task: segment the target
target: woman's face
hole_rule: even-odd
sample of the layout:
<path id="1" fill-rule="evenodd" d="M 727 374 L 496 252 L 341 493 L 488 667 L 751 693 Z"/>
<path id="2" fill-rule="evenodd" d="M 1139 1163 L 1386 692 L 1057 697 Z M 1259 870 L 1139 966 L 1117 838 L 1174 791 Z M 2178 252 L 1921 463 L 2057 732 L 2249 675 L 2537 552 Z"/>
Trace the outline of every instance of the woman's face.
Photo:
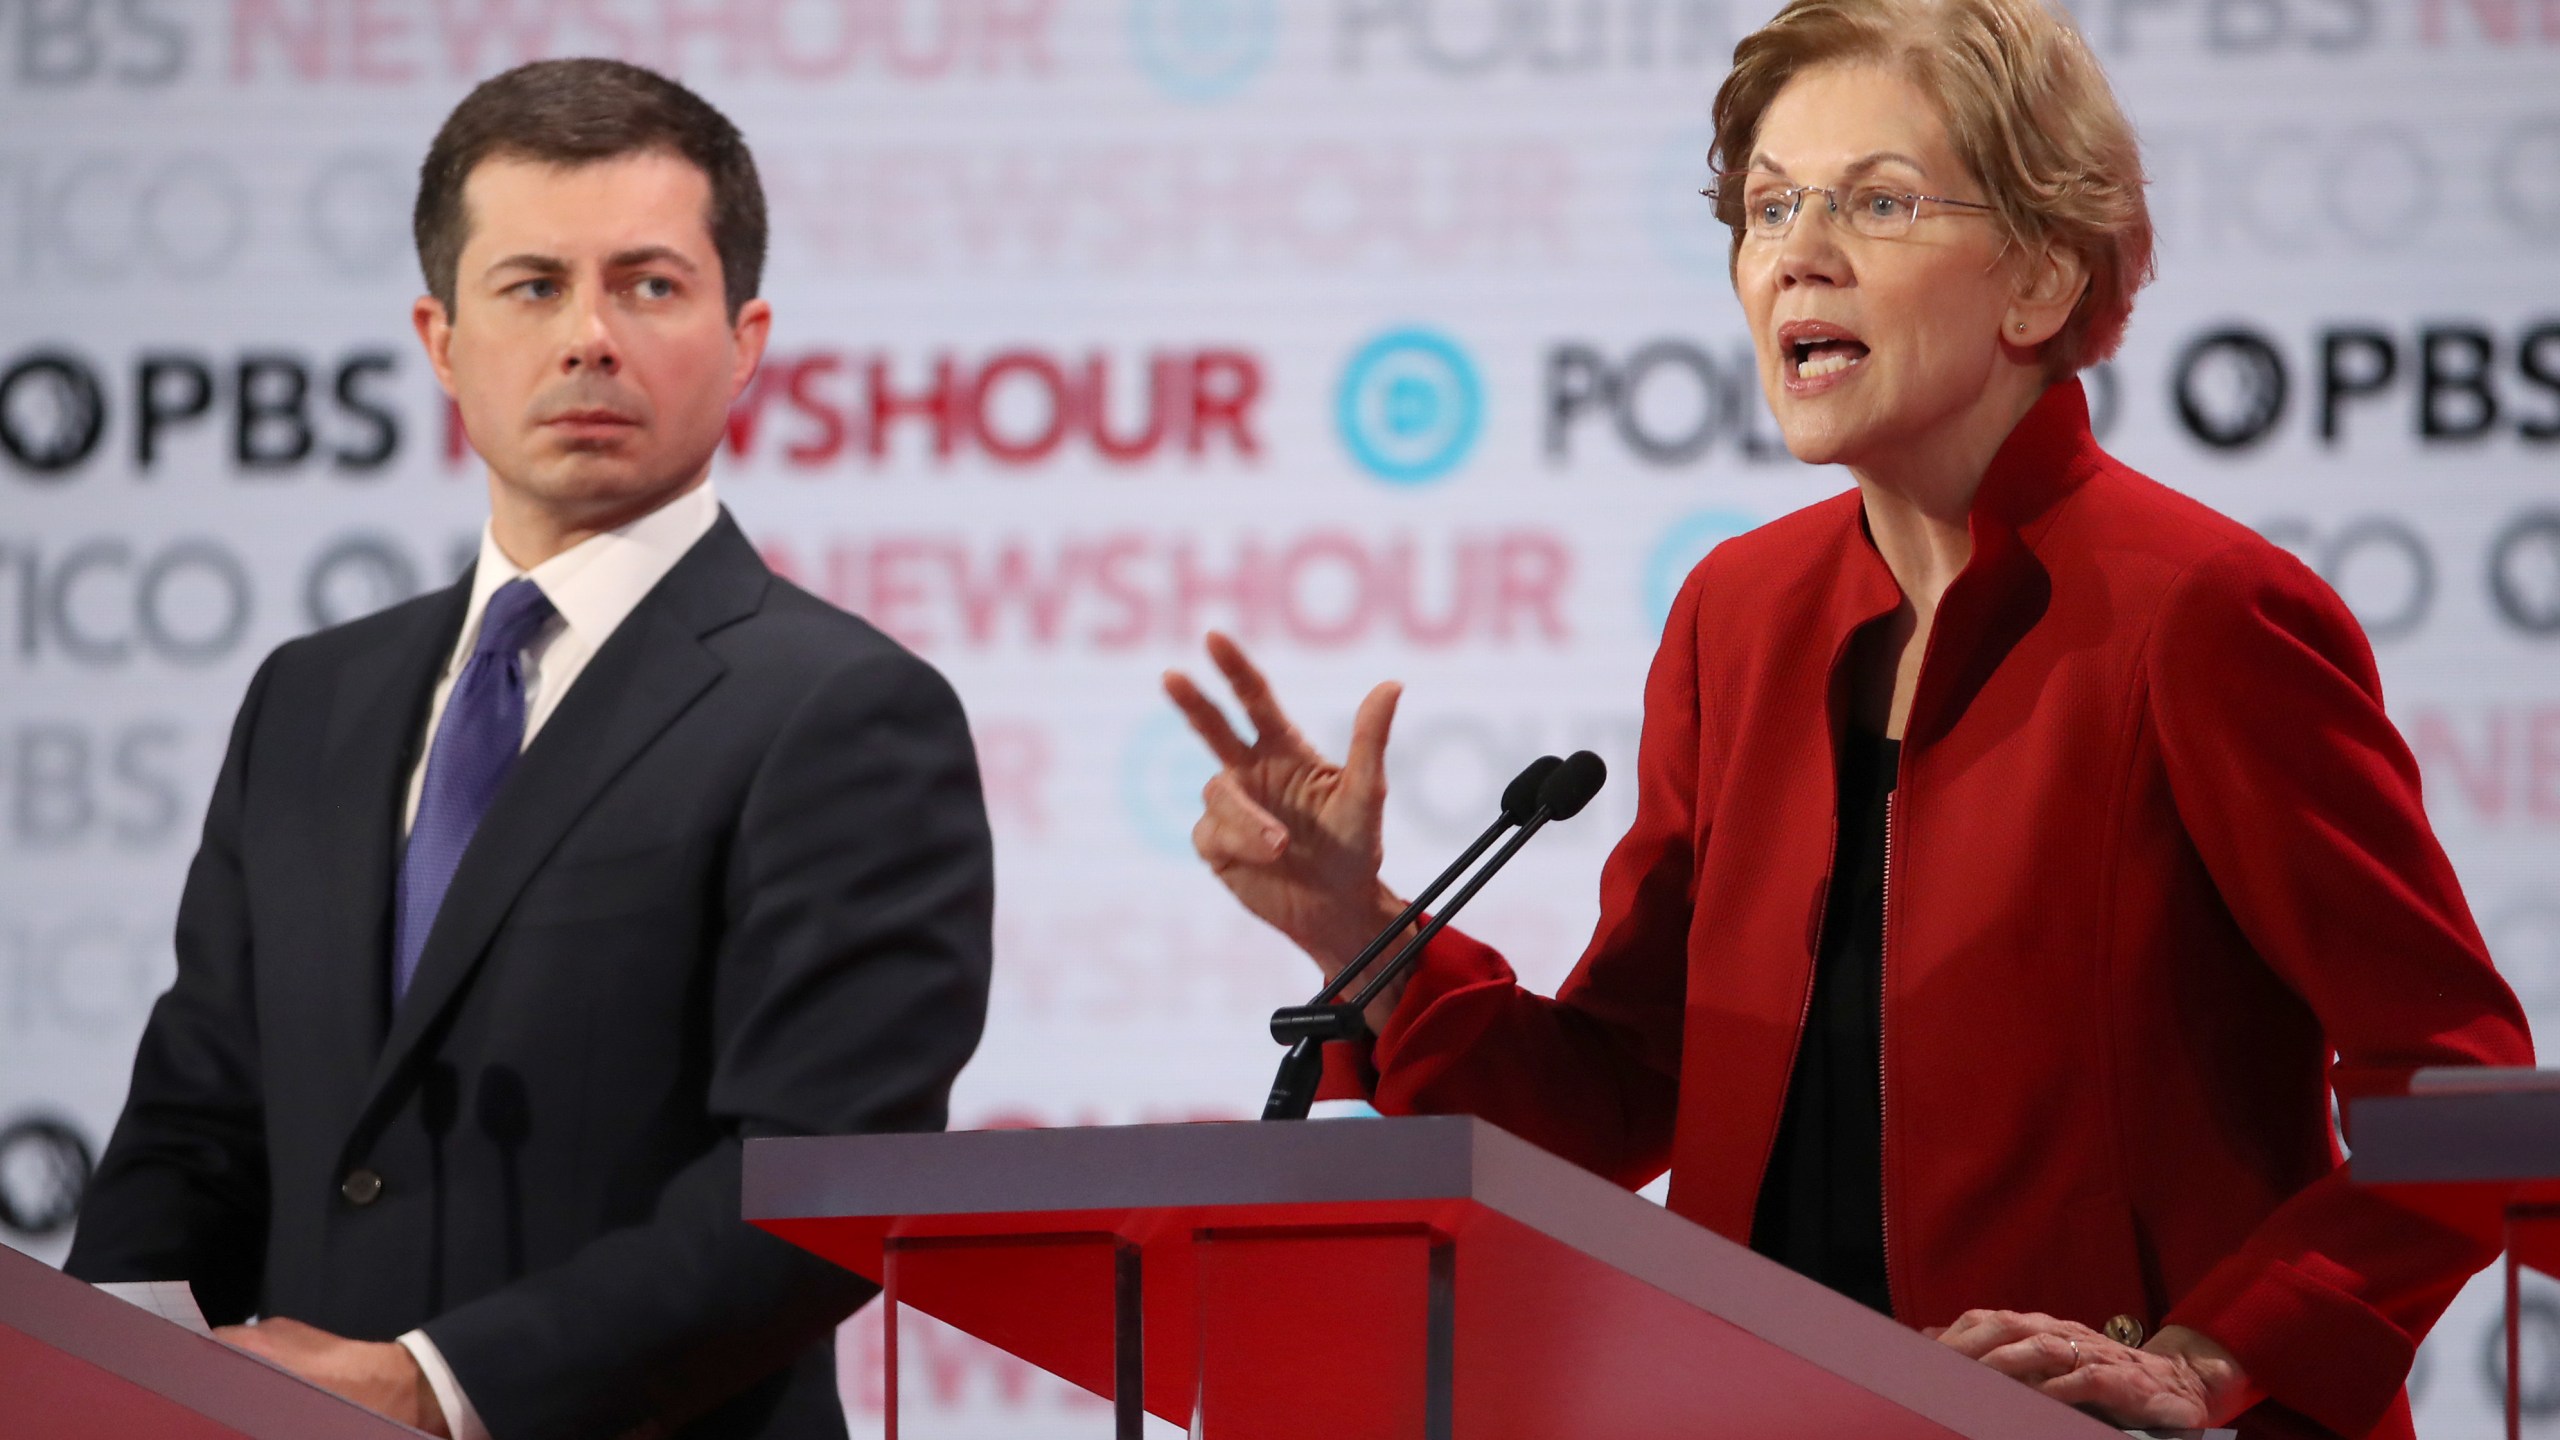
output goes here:
<path id="1" fill-rule="evenodd" d="M 1791 452 L 1804 462 L 1890 471 L 1897 456 L 1926 448 L 1934 437 L 1959 432 L 1976 409 L 2006 403 L 2014 385 L 1995 384 L 2018 277 L 1992 212 L 1923 203 L 1910 230 L 1895 239 L 1852 232 L 1820 194 L 1807 193 L 1791 227 L 1781 236 L 1745 235 L 1734 279 L 1752 334 L 1766 396 Z M 1870 63 L 1812 69 L 1789 82 L 1764 114 L 1749 169 L 1797 184 L 1841 189 L 1873 182 L 1891 190 L 1980 202 L 1990 199 L 1958 159 L 1934 104 L 1901 72 Z M 2011 349 L 2010 367 L 2033 357 Z"/>

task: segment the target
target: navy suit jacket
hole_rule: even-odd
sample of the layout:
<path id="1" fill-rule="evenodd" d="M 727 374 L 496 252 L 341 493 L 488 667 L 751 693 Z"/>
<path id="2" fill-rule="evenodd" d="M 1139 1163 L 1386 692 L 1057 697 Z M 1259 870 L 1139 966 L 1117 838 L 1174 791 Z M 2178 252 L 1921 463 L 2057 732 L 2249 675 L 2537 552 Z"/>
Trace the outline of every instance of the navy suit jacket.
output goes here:
<path id="1" fill-rule="evenodd" d="M 388 996 L 391 906 L 403 801 L 435 681 L 462 624 L 469 582 L 282 646 L 260 668 L 239 714 L 178 913 L 178 980 L 151 1012 L 122 1114 L 86 1200 L 68 1270 L 90 1280 L 187 1278 L 216 1324 L 263 1313 L 377 1341 L 423 1325 L 497 1440 L 626 1435 L 841 1437 L 829 1332 L 872 1287 L 740 1221 L 740 1146 L 747 1136 L 936 1129 L 982 1026 L 990 966 L 992 859 L 974 755 L 958 699 L 937 672 L 871 627 L 772 576 L 725 513 L 600 648 L 506 779 L 465 854 L 396 1014 Z"/>

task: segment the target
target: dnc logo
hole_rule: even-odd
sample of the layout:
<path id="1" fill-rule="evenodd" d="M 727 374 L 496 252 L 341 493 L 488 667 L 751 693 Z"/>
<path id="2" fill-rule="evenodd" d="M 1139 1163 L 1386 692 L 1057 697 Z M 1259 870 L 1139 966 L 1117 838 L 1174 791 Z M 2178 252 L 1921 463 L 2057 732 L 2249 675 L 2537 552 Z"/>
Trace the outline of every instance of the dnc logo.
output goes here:
<path id="1" fill-rule="evenodd" d="M 1277 0 L 1131 0 L 1129 12 L 1130 39 L 1136 62 L 1165 92 L 1185 101 L 1219 100 L 1243 87 L 1265 66 L 1273 50 L 1278 26 Z"/>
<path id="2" fill-rule="evenodd" d="M 1463 461 L 1478 437 L 1483 417 L 1483 396 L 1475 367 L 1457 344 L 1435 331 L 1408 328 L 1381 335 L 1364 346 L 1346 367 L 1337 397 L 1337 422 L 1344 444 L 1364 467 L 1391 484 L 1421 484 L 1441 477 Z"/>

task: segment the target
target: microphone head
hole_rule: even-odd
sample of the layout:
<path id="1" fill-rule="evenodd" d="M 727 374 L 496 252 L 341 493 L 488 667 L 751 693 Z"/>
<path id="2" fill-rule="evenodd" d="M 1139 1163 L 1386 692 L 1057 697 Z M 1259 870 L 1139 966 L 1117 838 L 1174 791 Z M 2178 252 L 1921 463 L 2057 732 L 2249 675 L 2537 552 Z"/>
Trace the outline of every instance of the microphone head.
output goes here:
<path id="1" fill-rule="evenodd" d="M 1580 812 L 1603 786 L 1606 776 L 1605 763 L 1595 754 L 1585 749 L 1569 756 L 1549 774 L 1540 790 L 1540 803 L 1553 820 L 1567 819 Z"/>
<path id="2" fill-rule="evenodd" d="M 1529 763 L 1507 786 L 1502 795 L 1501 819 L 1505 823 L 1515 825 L 1524 823 L 1537 806 L 1548 777 L 1564 763 L 1558 756 L 1543 755 Z"/>

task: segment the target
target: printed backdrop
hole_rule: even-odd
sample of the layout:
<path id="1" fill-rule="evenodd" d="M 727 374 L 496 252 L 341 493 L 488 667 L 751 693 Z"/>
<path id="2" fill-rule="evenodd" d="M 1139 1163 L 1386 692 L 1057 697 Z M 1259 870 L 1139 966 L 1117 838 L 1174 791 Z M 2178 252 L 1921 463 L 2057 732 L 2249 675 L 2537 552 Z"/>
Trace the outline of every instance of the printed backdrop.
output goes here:
<path id="1" fill-rule="evenodd" d="M 548 54 L 612 54 L 681 74 L 742 124 L 772 197 L 774 352 L 736 414 L 716 483 L 776 568 L 918 647 L 958 683 L 981 745 L 1002 867 L 998 978 L 987 1041 L 955 1101 L 963 1127 L 1248 1115 L 1276 1059 L 1261 1018 L 1310 988 L 1311 967 L 1238 911 L 1187 851 L 1206 760 L 1156 690 L 1213 625 L 1242 636 L 1310 727 L 1337 750 L 1358 696 L 1391 675 L 1410 687 L 1393 746 L 1389 878 L 1416 885 L 1488 818 L 1499 786 L 1530 755 L 1585 746 L 1630 767 L 1642 673 L 1678 579 L 1712 543 L 1846 484 L 1788 459 L 1761 402 L 1705 200 L 1708 107 L 1735 40 L 1775 7 L 1750 0 L 0 0 L 0 1240 L 57 1260 L 150 1001 L 169 981 L 174 902 L 232 712 L 254 664 L 279 641 L 446 582 L 472 553 L 485 491 L 406 328 L 418 281 L 406 229 L 416 163 L 441 116 L 478 77 Z M 2122 357 L 2090 378 L 2103 436 L 2120 455 L 2293 547 L 2345 594 L 2375 639 L 2395 715 L 2424 761 L 2431 812 L 2502 966 L 2546 1028 L 2560 1006 L 2560 11 L 2551 0 L 2082 0 L 2078 13 L 2143 131 L 2163 252 Z M 1630 811 L 1623 783 L 1527 854 L 1469 914 L 1542 987 L 1562 977 L 1593 921 L 1596 868 Z M 1095 1419 L 1059 1386 L 942 1336 L 916 1381 L 952 1433 L 1072 1433 Z M 2467 1291 L 2423 1353 L 2415 1390 L 2429 1436 L 2492 1435 L 2499 1321 L 2488 1285 Z M 2560 1287 L 2533 1283 L 2523 1391 L 2537 1427 L 2560 1435 Z M 846 1397 L 857 1426 L 878 1429 L 877 1319 L 846 1327 Z"/>

